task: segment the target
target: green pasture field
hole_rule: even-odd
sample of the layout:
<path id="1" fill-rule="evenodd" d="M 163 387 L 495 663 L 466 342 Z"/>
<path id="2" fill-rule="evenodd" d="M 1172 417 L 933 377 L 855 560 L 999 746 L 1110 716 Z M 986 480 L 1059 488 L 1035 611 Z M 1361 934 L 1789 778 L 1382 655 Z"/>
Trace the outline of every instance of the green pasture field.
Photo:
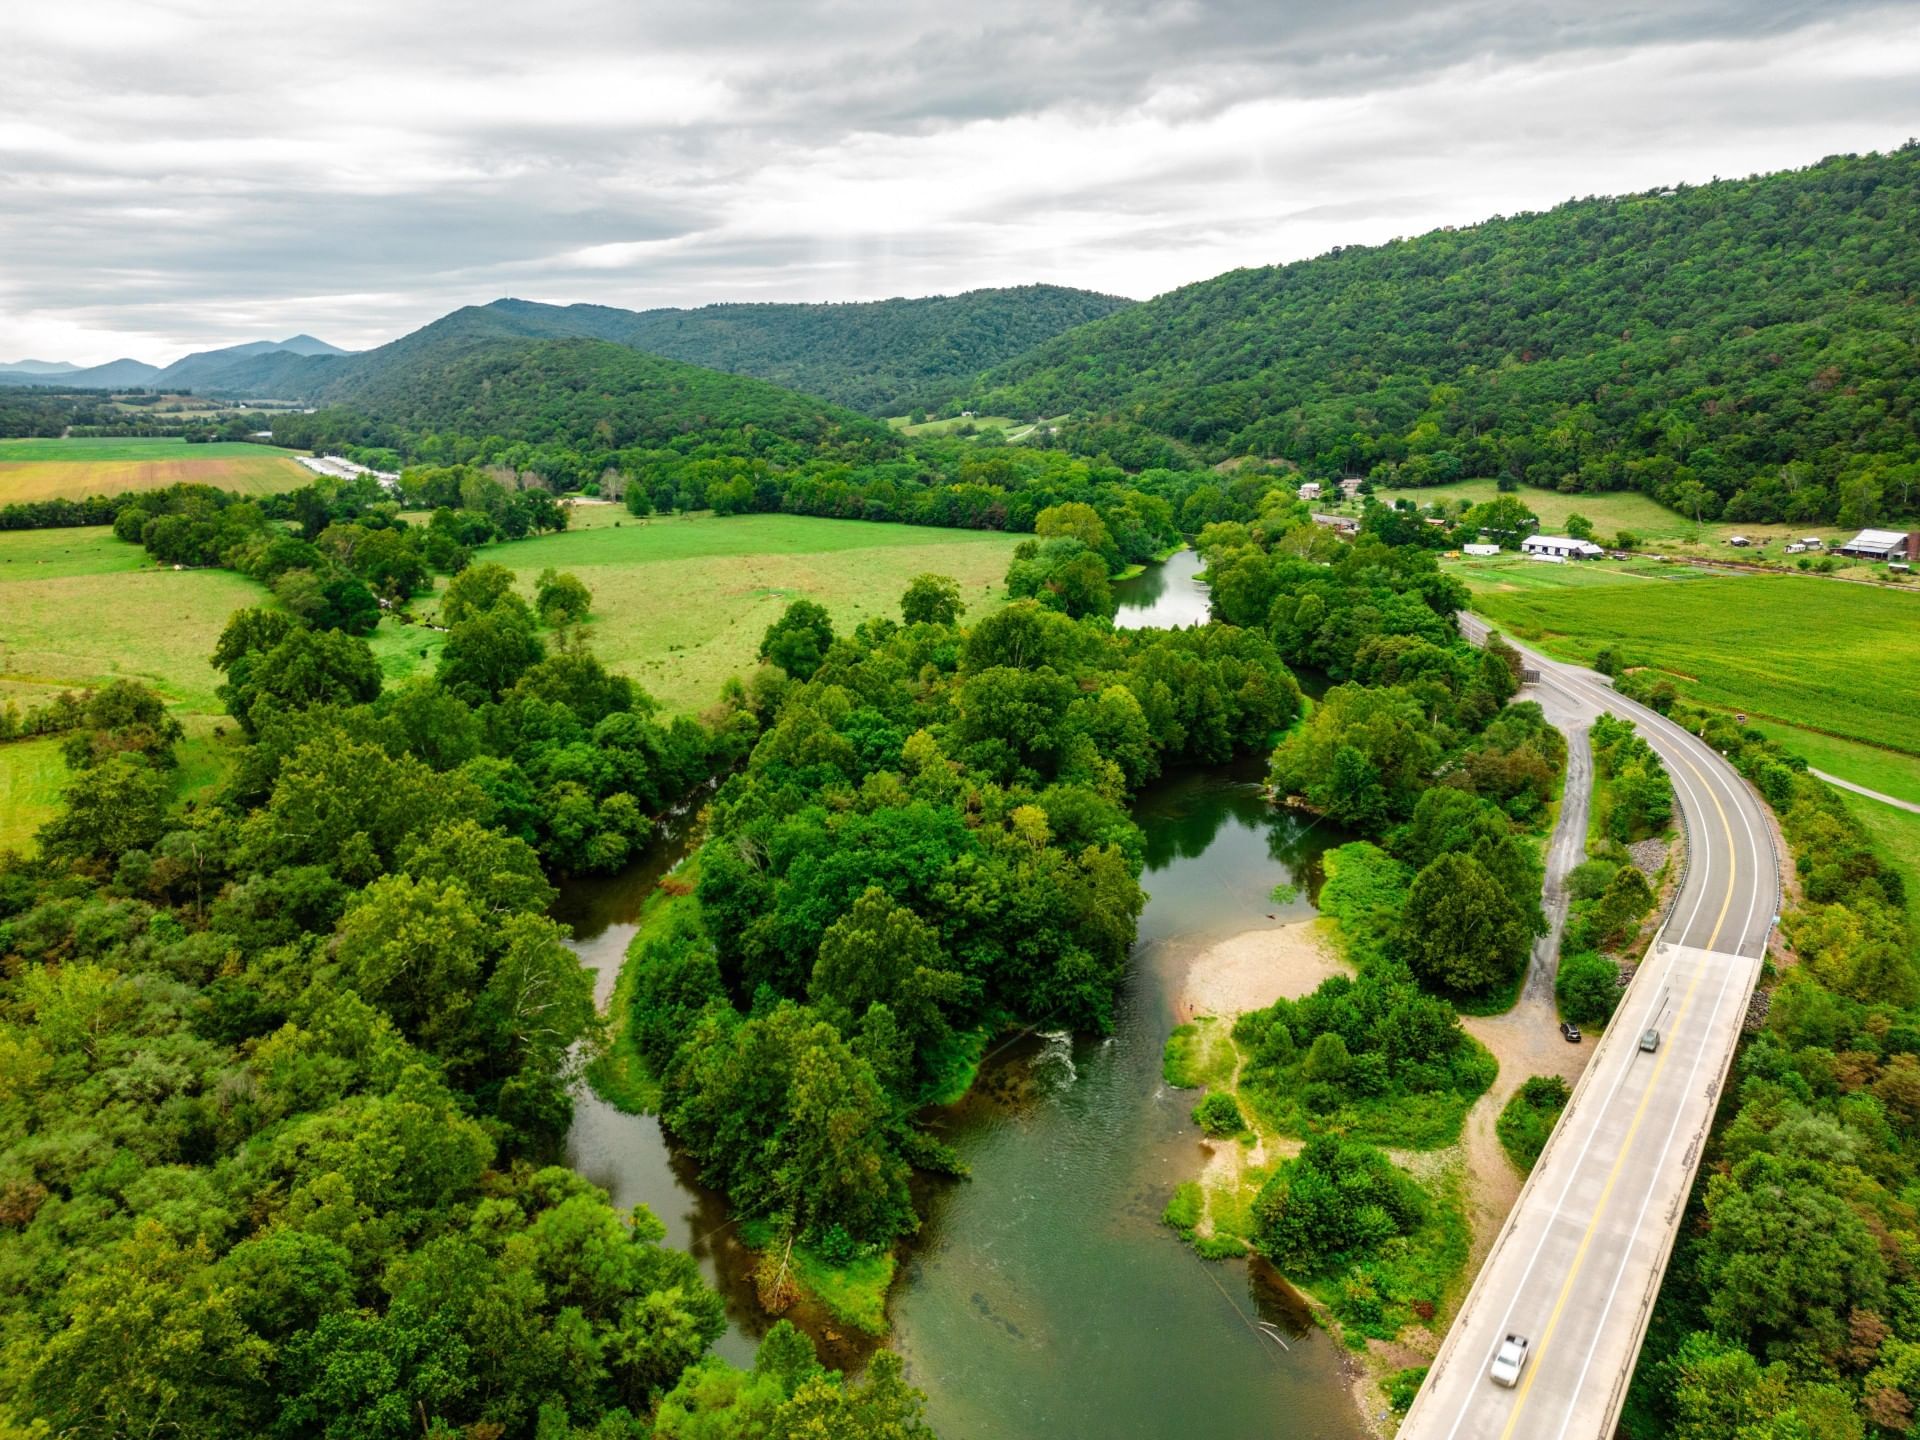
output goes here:
<path id="1" fill-rule="evenodd" d="M 161 693 L 187 732 L 179 753 L 179 795 L 187 799 L 217 784 L 230 767 L 235 735 L 215 693 L 220 677 L 208 660 L 231 611 L 261 602 L 267 592 L 253 582 L 230 572 L 211 570 L 174 571 L 150 564 L 141 548 L 117 540 L 108 528 L 0 531 L 0 686 L 0 705 L 10 701 L 24 710 L 62 691 L 81 691 L 122 677 L 144 681 Z M 0 849 L 21 845 L 54 813 L 65 775 L 57 737 L 0 744 Z"/>
<path id="2" fill-rule="evenodd" d="M 875 614 L 896 617 L 899 598 L 915 575 L 930 571 L 955 578 L 972 617 L 1002 604 L 1004 575 L 1019 535 L 780 515 L 657 517 L 643 523 L 621 510 L 619 528 L 605 524 L 488 548 L 478 558 L 513 568 L 528 595 L 539 572 L 548 567 L 576 574 L 595 595 L 588 640 L 608 666 L 635 677 L 671 713 L 694 713 L 714 702 L 725 679 L 752 668 L 764 629 L 796 598 L 824 604 L 842 631 Z M 423 599 L 415 608 L 429 614 L 433 601 Z M 403 631 L 405 648 L 421 632 Z"/>
<path id="3" fill-rule="evenodd" d="M 66 773 L 57 736 L 0 744 L 0 852 L 27 849 L 38 829 L 56 814 Z"/>
<path id="4" fill-rule="evenodd" d="M 178 483 L 199 483 L 247 494 L 277 493 L 297 488 L 314 478 L 283 449 L 241 442 L 190 443 L 167 438 L 31 438 L 0 440 L 0 505 L 51 499 L 76 499 L 161 488 Z"/>
<path id="5" fill-rule="evenodd" d="M 979 430 L 998 429 L 1005 431 L 1021 428 L 1027 423 L 1008 416 L 994 415 L 978 415 L 971 417 L 956 417 L 930 420 L 916 424 L 910 422 L 910 416 L 891 417 L 885 422 L 906 435 L 936 435 L 948 433 L 960 427 L 971 424 Z"/>
<path id="6" fill-rule="evenodd" d="M 232 572 L 212 570 L 175 571 L 152 564 L 140 547 L 120 541 L 105 527 L 0 532 L 0 678 L 74 690 L 125 677 L 149 682 L 182 714 L 214 715 L 222 710 L 214 691 L 221 680 L 208 659 L 232 611 L 263 601 L 263 587 Z"/>
<path id="7" fill-rule="evenodd" d="M 958 580 L 973 615 L 1001 604 L 1004 572 L 1018 536 L 785 516 L 675 517 L 638 521 L 619 507 L 584 507 L 600 525 L 484 551 L 515 570 L 528 594 L 539 571 L 549 566 L 577 573 L 596 593 L 591 641 L 610 665 L 638 677 L 670 711 L 696 711 L 716 700 L 723 679 L 751 667 L 763 631 L 792 598 L 808 597 L 826 605 L 844 629 L 873 614 L 893 614 L 911 577 L 930 570 Z M 271 601 L 264 587 L 228 571 L 160 568 L 104 527 L 0 532 L 0 701 L 28 708 L 64 690 L 80 690 L 123 677 L 144 680 L 162 695 L 188 731 L 180 750 L 183 799 L 217 784 L 230 766 L 234 731 L 215 692 L 221 680 L 208 658 L 234 610 Z M 56 740 L 0 744 L 0 846 L 23 842 L 51 815 L 64 777 Z M 445 633 L 384 620 L 369 641 L 389 682 L 434 669 Z M 433 597 L 423 597 L 416 608 L 431 615 Z"/>
<path id="8" fill-rule="evenodd" d="M 1500 593 L 1523 591 L 1548 591 L 1559 593 L 1572 589 L 1626 587 L 1631 590 L 1643 590 L 1648 583 L 1688 583 L 1718 575 L 1726 576 L 1738 573 L 1645 558 L 1624 561 L 1596 560 L 1558 564 L 1533 560 L 1511 552 L 1495 557 L 1471 557 L 1442 561 L 1443 567 L 1455 574 L 1477 593 L 1484 589 Z"/>
<path id="9" fill-rule="evenodd" d="M 1920 756 L 1873 746 L 1774 721 L 1762 721 L 1755 727 L 1818 770 L 1893 797 L 1920 804 Z"/>
<path id="10" fill-rule="evenodd" d="M 1543 532 L 1560 533 L 1568 516 L 1577 512 L 1591 521 L 1603 543 L 1609 543 L 1618 530 L 1630 530 L 1643 540 L 1683 538 L 1694 530 L 1691 522 L 1638 491 L 1567 495 L 1554 491 L 1524 486 L 1513 495 L 1540 518 Z M 1390 505 L 1404 498 L 1419 506 L 1463 500 L 1475 505 L 1496 498 L 1500 492 L 1492 479 L 1476 479 L 1438 486 L 1377 491 L 1375 497 Z"/>
<path id="11" fill-rule="evenodd" d="M 1562 658 L 1589 664 L 1600 647 L 1614 645 L 1629 664 L 1651 665 L 1668 673 L 1685 696 L 1704 704 L 1920 756 L 1920 658 L 1920 594 L 1797 576 L 1695 576 L 1688 579 L 1634 578 L 1587 565 L 1552 565 L 1514 560 L 1452 569 L 1470 584 L 1473 609 L 1517 637 Z"/>
<path id="12" fill-rule="evenodd" d="M 436 670 L 440 653 L 446 639 L 446 632 L 425 627 L 401 625 L 390 619 L 383 619 L 368 641 L 387 683 Z M 424 598 L 419 603 L 424 606 L 431 605 L 431 601 Z"/>

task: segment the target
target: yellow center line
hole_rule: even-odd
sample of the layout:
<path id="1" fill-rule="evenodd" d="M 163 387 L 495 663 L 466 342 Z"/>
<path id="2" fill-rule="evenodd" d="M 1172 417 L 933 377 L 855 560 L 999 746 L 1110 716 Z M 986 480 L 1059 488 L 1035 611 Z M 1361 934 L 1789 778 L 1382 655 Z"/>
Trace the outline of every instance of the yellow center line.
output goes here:
<path id="1" fill-rule="evenodd" d="M 1500 1440 L 1509 1440 L 1514 1432 L 1544 1358 L 1625 1163 L 1673 1046 L 1663 1047 L 1590 1219 L 1536 1350 L 1528 1366 Z M 1727 839 L 1729 864 L 1725 898 L 1705 950 L 1713 950 L 1731 905 L 1738 868 L 1730 824 L 1723 807 L 1706 778 L 1683 752 L 1677 752 L 1679 760 L 1700 780 L 1718 815 Z M 1692 978 L 1668 1033 L 1677 1033 L 1705 973 L 1704 966 Z"/>

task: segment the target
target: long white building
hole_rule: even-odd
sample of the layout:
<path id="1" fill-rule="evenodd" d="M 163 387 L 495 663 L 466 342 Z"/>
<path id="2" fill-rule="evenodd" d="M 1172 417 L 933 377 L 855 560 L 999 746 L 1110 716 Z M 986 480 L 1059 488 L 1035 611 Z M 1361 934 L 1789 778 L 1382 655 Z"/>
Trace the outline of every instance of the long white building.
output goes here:
<path id="1" fill-rule="evenodd" d="M 1521 547 L 1524 554 L 1534 557 L 1560 559 L 1584 559 L 1601 557 L 1604 553 L 1601 547 L 1589 541 L 1567 537 L 1536 535 L 1525 538 Z"/>

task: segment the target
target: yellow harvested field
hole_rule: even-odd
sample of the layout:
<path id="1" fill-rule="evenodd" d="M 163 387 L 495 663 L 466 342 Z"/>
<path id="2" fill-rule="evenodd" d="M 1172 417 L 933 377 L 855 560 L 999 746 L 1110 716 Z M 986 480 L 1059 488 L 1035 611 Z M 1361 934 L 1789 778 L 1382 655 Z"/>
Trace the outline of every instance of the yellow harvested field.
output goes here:
<path id="1" fill-rule="evenodd" d="M 152 460 L 0 461 L 0 505 L 55 499 L 73 499 L 159 489 L 181 483 L 203 484 L 249 494 L 272 494 L 294 489 L 313 480 L 311 474 L 288 457 L 251 455 L 242 457 Z"/>

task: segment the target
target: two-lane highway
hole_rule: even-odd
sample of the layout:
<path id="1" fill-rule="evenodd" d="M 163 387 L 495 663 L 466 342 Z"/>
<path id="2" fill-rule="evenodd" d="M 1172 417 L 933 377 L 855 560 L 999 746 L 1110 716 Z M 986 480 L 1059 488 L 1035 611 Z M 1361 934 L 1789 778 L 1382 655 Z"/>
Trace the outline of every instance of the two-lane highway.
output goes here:
<path id="1" fill-rule="evenodd" d="M 1602 677 L 1521 649 L 1523 655 L 1561 699 L 1632 720 L 1669 769 L 1687 836 L 1687 871 L 1659 938 L 1638 971 L 1470 1292 L 1399 1434 L 1418 1440 L 1571 1440 L 1611 1436 L 1719 1092 L 1732 1057 L 1778 905 L 1778 871 L 1768 817 L 1758 798 L 1723 758 L 1681 726 L 1617 694 Z M 1517 1387 L 1501 1388 L 1487 1374 L 1493 1353 L 1508 1332 L 1528 1337 L 1531 1355 Z M 1468 635 L 1484 639 L 1485 625 L 1462 616 Z"/>

